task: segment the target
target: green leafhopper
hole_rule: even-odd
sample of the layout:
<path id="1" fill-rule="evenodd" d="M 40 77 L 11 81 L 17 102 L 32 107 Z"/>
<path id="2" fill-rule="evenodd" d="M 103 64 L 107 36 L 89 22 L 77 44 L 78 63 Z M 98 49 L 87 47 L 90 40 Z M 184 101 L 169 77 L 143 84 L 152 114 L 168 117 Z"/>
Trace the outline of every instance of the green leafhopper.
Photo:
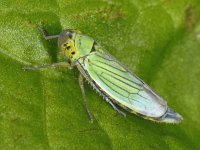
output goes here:
<path id="1" fill-rule="evenodd" d="M 158 122 L 173 123 L 177 123 L 181 122 L 182 118 L 178 113 L 168 107 L 167 102 L 155 92 L 142 80 L 138 77 L 111 55 L 99 44 L 92 38 L 88 36 L 83 34 L 77 30 L 66 30 L 62 31 L 59 35 L 47 36 L 42 28 L 39 29 L 43 34 L 44 38 L 47 40 L 58 38 L 58 45 L 60 49 L 62 54 L 66 59 L 66 61 L 48 65 L 31 67 L 24 67 L 24 69 L 41 69 L 49 67 L 64 66 L 68 67 L 68 68 L 76 66 L 80 72 L 79 79 L 79 84 L 81 88 L 82 93 L 86 108 L 92 123 L 94 118 L 90 111 L 85 95 L 83 83 L 85 78 L 97 92 L 118 112 L 123 115 L 126 115 L 116 106 L 119 106 L 130 112 L 142 117 L 146 119 Z"/>

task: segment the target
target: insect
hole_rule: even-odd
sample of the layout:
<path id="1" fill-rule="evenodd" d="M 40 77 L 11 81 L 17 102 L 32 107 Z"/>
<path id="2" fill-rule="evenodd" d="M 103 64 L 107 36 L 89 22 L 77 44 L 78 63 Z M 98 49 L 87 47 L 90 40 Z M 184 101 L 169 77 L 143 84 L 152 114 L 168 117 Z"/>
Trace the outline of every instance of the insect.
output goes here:
<path id="1" fill-rule="evenodd" d="M 117 106 L 121 107 L 130 112 L 146 119 L 158 122 L 173 123 L 177 123 L 181 122 L 182 118 L 177 112 L 168 107 L 167 102 L 155 92 L 142 80 L 138 77 L 111 55 L 99 44 L 92 38 L 84 34 L 77 30 L 66 30 L 62 31 L 59 35 L 48 36 L 43 28 L 39 28 L 42 33 L 44 38 L 47 40 L 58 38 L 58 45 L 62 55 L 65 57 L 66 61 L 42 66 L 25 66 L 24 69 L 33 70 L 42 69 L 52 67 L 64 66 L 68 68 L 77 67 L 80 73 L 79 78 L 79 84 L 81 89 L 87 112 L 88 112 L 91 122 L 93 122 L 94 118 L 89 108 L 84 89 L 84 79 L 86 79 L 91 85 L 116 111 L 125 116 L 125 113 L 120 110 Z"/>

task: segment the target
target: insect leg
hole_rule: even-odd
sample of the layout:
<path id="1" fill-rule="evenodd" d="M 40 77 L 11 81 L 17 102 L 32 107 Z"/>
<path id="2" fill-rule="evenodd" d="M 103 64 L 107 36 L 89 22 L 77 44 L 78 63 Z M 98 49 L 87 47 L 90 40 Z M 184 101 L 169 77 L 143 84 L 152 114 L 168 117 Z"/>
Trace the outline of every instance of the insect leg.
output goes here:
<path id="1" fill-rule="evenodd" d="M 39 25 L 38 29 L 42 34 L 45 40 L 49 40 L 54 39 L 59 37 L 59 35 L 51 35 L 49 36 L 46 30 L 45 30 L 40 26 Z"/>
<path id="2" fill-rule="evenodd" d="M 112 102 L 112 101 L 107 98 L 106 97 L 106 101 L 113 107 L 113 109 L 117 111 L 117 112 L 125 117 L 126 117 L 126 114 L 122 111 L 117 108 Z"/>
<path id="3" fill-rule="evenodd" d="M 86 108 L 87 111 L 90 118 L 91 123 L 93 123 L 94 119 L 94 118 L 89 108 L 87 100 L 85 95 L 84 86 L 84 79 L 82 75 L 80 73 L 79 78 L 79 86 L 80 86 L 83 98 Z"/>
<path id="4" fill-rule="evenodd" d="M 49 64 L 41 66 L 26 66 L 22 67 L 22 69 L 27 70 L 39 70 L 48 68 L 57 67 L 66 67 L 70 69 L 73 67 L 72 65 L 66 62 L 59 62 L 57 63 Z"/>

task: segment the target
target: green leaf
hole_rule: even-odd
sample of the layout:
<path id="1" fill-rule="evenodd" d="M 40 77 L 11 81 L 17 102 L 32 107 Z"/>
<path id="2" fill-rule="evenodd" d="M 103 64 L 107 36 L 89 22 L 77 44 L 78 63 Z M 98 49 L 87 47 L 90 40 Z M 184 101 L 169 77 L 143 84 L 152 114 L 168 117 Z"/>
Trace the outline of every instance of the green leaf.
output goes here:
<path id="1" fill-rule="evenodd" d="M 200 133 L 200 94 L 199 90 L 200 84 L 200 0 L 190 0 L 186 1 L 180 0 L 169 1 L 161 0 L 132 0 L 124 1 L 116 0 L 112 1 L 108 0 L 68 0 L 49 1 L 1 0 L 0 5 L 0 116 L 0 149 L 68 149 L 198 149 L 200 145 L 199 141 Z M 182 115 L 184 119 L 182 123 L 178 125 L 159 124 L 141 118 L 127 112 L 128 117 L 124 118 L 115 112 L 89 85 L 85 85 L 86 95 L 95 118 L 95 122 L 91 124 L 85 109 L 77 79 L 78 73 L 77 69 L 69 70 L 61 68 L 53 68 L 41 71 L 23 71 L 21 66 L 30 65 L 42 65 L 60 61 L 56 40 L 46 42 L 36 28 L 38 24 L 43 24 L 45 29 L 51 34 L 57 34 L 64 29 L 79 29 L 84 33 L 93 37 L 114 56 L 132 70 L 168 101 L 168 105 Z"/>

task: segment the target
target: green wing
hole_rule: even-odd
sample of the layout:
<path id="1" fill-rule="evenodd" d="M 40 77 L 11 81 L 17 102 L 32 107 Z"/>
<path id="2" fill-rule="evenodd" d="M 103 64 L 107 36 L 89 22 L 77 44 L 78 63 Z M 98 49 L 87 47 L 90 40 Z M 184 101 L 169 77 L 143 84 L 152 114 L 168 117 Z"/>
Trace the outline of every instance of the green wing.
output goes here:
<path id="1" fill-rule="evenodd" d="M 102 51 L 97 51 L 90 53 L 90 55 L 79 60 L 79 62 L 87 73 L 91 79 L 93 81 L 110 97 L 116 101 L 121 105 L 129 109 L 134 113 L 143 115 L 148 117 L 157 118 L 163 116 L 166 112 L 168 107 L 166 101 L 160 97 L 152 90 L 140 79 L 136 75 L 132 73 L 115 59 L 115 58 L 106 52 Z"/>

